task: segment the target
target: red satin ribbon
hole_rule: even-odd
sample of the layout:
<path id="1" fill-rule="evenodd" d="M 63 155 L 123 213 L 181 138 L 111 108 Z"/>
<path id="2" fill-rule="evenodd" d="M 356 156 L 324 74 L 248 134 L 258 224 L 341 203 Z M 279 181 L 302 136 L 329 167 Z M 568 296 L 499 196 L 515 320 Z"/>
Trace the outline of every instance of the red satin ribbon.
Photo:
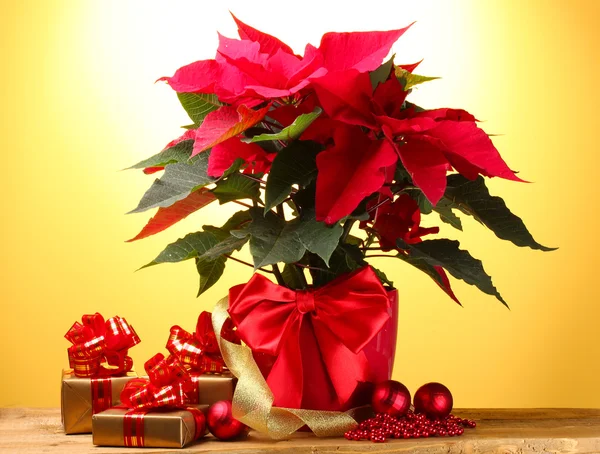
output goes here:
<path id="1" fill-rule="evenodd" d="M 204 415 L 200 410 L 186 406 L 189 400 L 187 396 L 194 386 L 192 379 L 187 369 L 173 354 L 166 358 L 159 352 L 145 363 L 144 367 L 149 378 L 140 378 L 129 381 L 121 393 L 122 407 L 132 409 L 125 414 L 123 425 L 124 445 L 130 447 L 145 447 L 144 426 L 144 416 L 149 412 L 158 408 L 181 408 L 191 412 L 194 418 L 195 426 L 195 440 L 204 435 Z"/>
<path id="2" fill-rule="evenodd" d="M 232 287 L 229 294 L 229 313 L 235 324 L 240 337 L 254 352 L 277 356 L 275 362 L 266 379 L 274 395 L 274 405 L 282 407 L 327 410 L 346 410 L 351 404 L 351 398 L 360 383 L 369 381 L 369 366 L 362 349 L 375 337 L 390 317 L 388 312 L 389 300 L 386 291 L 371 268 L 365 267 L 352 273 L 340 277 L 320 288 L 303 291 L 296 291 L 274 284 L 262 275 L 255 274 L 247 284 Z"/>
<path id="3" fill-rule="evenodd" d="M 101 314 L 97 313 L 92 315 L 82 315 L 82 323 L 75 322 L 64 337 L 73 344 L 68 349 L 68 354 L 70 366 L 74 371 L 75 376 L 83 378 L 116 376 L 130 371 L 133 365 L 133 361 L 127 354 L 129 349 L 141 341 L 132 327 L 123 318 L 116 316 L 105 321 Z"/>
<path id="4" fill-rule="evenodd" d="M 218 374 L 227 369 L 220 352 L 212 326 L 211 313 L 207 312 L 202 312 L 198 318 L 195 333 L 191 334 L 179 326 L 173 326 L 170 331 L 170 335 L 166 346 L 167 350 L 189 369 L 193 373 L 199 374 L 212 373 Z M 239 339 L 233 330 L 231 322 L 228 327 L 224 327 L 223 335 L 232 342 L 240 343 Z"/>

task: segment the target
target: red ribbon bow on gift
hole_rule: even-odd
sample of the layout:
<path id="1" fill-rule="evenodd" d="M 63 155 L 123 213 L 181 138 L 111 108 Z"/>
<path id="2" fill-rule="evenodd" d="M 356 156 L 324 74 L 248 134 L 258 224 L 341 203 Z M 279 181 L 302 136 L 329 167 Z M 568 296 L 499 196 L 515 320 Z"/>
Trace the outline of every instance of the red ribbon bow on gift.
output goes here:
<path id="1" fill-rule="evenodd" d="M 390 304 L 386 291 L 371 268 L 366 266 L 352 273 L 339 277 L 321 288 L 302 291 L 296 291 L 274 284 L 262 275 L 255 274 L 247 284 L 236 286 L 230 290 L 228 311 L 236 326 L 239 337 L 255 352 L 278 356 L 267 378 L 267 382 L 274 395 L 274 405 L 284 407 L 329 410 L 345 409 L 351 402 L 351 398 L 360 383 L 369 381 L 369 366 L 362 349 L 379 332 L 390 317 L 388 310 Z"/>
<path id="2" fill-rule="evenodd" d="M 170 335 L 166 347 L 169 352 L 189 368 L 191 372 L 198 374 L 211 373 L 222 373 L 226 368 L 223 358 L 222 358 L 212 325 L 211 312 L 202 312 L 198 318 L 195 333 L 191 334 L 179 326 L 173 326 L 170 331 Z M 233 330 L 230 322 L 229 326 L 224 326 L 223 336 L 233 342 L 240 343 L 239 339 Z"/>
<path id="3" fill-rule="evenodd" d="M 64 337 L 73 344 L 68 349 L 69 363 L 76 376 L 85 378 L 94 377 L 102 377 L 119 375 L 130 371 L 133 365 L 132 359 L 127 355 L 128 349 L 138 344 L 140 340 L 135 331 L 123 318 L 116 316 L 105 321 L 101 314 L 97 313 L 92 315 L 82 315 L 82 323 L 75 322 Z M 106 363 L 110 367 L 106 367 L 103 363 Z"/>
<path id="4" fill-rule="evenodd" d="M 192 414 L 195 424 L 194 440 L 204 436 L 206 427 L 204 415 L 200 409 L 187 406 L 187 393 L 195 386 L 187 369 L 178 359 L 171 355 L 165 359 L 164 355 L 158 353 L 143 365 L 149 378 L 140 378 L 129 381 L 120 394 L 121 408 L 125 407 L 131 410 L 124 415 L 123 424 L 123 434 L 125 447 L 145 447 L 145 439 L 144 419 L 146 414 L 156 408 L 184 409 Z"/>
<path id="5" fill-rule="evenodd" d="M 187 404 L 187 394 L 194 386 L 189 373 L 182 363 L 176 358 L 172 356 L 165 358 L 163 354 L 158 353 L 144 364 L 144 368 L 149 377 L 134 379 L 128 382 L 121 393 L 121 403 L 128 408 L 136 410 L 148 410 L 153 408 L 166 407 L 185 408 Z"/>

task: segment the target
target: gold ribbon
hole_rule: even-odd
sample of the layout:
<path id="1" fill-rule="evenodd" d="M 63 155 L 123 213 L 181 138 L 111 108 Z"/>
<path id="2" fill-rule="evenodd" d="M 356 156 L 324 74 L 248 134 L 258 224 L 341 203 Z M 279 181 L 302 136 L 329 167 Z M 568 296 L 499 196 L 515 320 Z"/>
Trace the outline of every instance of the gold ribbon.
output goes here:
<path id="1" fill-rule="evenodd" d="M 221 337 L 221 329 L 228 317 L 228 296 L 218 302 L 213 311 L 212 320 L 214 330 L 223 358 L 231 373 L 237 377 L 238 381 L 232 402 L 233 416 L 248 426 L 275 439 L 285 438 L 306 425 L 319 437 L 341 436 L 346 432 L 357 427 L 357 421 L 369 416 L 370 407 L 358 407 L 345 412 L 322 411 L 273 407 L 274 397 L 258 367 L 253 357 L 251 350 L 247 346 L 234 344 Z"/>

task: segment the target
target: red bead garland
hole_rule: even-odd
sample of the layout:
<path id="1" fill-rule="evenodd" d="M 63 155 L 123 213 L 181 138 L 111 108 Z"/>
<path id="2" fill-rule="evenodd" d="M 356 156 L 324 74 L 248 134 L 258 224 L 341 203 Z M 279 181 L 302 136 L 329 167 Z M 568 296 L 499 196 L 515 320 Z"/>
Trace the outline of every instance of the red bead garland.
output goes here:
<path id="1" fill-rule="evenodd" d="M 375 442 L 384 442 L 389 438 L 402 439 L 421 438 L 425 438 L 437 436 L 458 436 L 463 434 L 465 428 L 476 428 L 476 421 L 456 417 L 451 415 L 441 419 L 431 419 L 423 414 L 416 414 L 409 410 L 406 415 L 397 417 L 382 413 L 378 414 L 374 417 L 364 421 L 359 424 L 358 428 L 345 433 L 345 438 L 353 441 L 368 440 Z"/>

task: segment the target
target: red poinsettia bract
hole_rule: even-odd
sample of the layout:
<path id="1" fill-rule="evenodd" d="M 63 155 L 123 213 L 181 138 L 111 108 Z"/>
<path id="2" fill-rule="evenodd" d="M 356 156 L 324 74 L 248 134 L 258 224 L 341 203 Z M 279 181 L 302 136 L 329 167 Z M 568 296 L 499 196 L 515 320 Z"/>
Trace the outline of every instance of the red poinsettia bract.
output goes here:
<path id="1" fill-rule="evenodd" d="M 226 260 L 248 240 L 256 268 L 283 263 L 291 267 L 275 277 L 287 285 L 305 287 L 304 270 L 309 268 L 315 286 L 331 277 L 322 272 L 325 265 L 335 275 L 356 269 L 378 254 L 369 251 L 391 252 L 426 273 L 457 303 L 445 270 L 503 301 L 480 263 L 453 240 L 422 238 L 439 232 L 438 227 L 421 227 L 421 208 L 436 212 L 447 222 L 460 229 L 460 220 L 452 210 L 471 214 L 501 237 L 521 246 L 551 251 L 534 240 L 518 217 L 512 214 L 500 199 L 490 195 L 481 176 L 522 181 L 504 161 L 473 115 L 461 109 L 424 109 L 406 101 L 413 87 L 432 78 L 412 74 L 419 64 L 397 65 L 393 57 L 384 63 L 393 45 L 410 27 L 387 31 L 324 34 L 318 47 L 308 44 L 300 56 L 282 41 L 241 22 L 234 16 L 240 40 L 221 36 L 215 59 L 194 62 L 163 78 L 175 92 L 194 123 L 183 135 L 169 143 L 163 152 L 134 166 L 149 174 L 165 170 L 146 193 L 135 212 L 158 207 L 156 215 L 133 240 L 141 239 L 163 230 L 215 200 L 237 202 L 248 209 L 235 214 L 222 228 L 200 231 L 169 245 L 169 261 L 194 258 L 201 277 L 201 293 L 216 282 Z M 351 235 L 352 226 L 359 219 L 362 237 Z M 203 251 L 180 254 L 197 241 Z M 294 219 L 286 219 L 283 203 L 291 206 Z M 188 175 L 184 162 L 199 155 L 188 163 L 195 168 Z M 237 199 L 253 198 L 252 206 Z M 237 189 L 247 185 L 251 192 Z"/>

